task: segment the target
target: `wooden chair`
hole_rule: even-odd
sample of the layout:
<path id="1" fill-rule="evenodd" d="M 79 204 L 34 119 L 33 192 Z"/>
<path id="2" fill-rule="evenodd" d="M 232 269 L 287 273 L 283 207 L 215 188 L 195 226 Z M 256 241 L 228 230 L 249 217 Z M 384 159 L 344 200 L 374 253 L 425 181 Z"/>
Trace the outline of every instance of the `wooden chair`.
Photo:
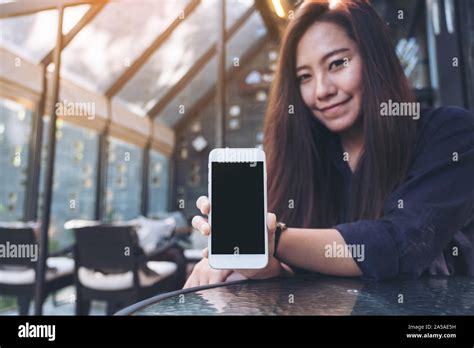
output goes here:
<path id="1" fill-rule="evenodd" d="M 76 241 L 74 254 L 75 264 L 75 279 L 77 294 L 76 315 L 85 315 L 89 313 L 91 300 L 107 301 L 107 315 L 111 315 L 121 308 L 162 292 L 176 290 L 177 272 L 177 263 L 166 261 L 155 261 L 173 247 L 172 242 L 146 255 L 139 246 L 135 230 L 135 226 L 123 224 L 103 224 L 96 222 L 76 222 L 73 226 L 69 225 L 75 232 Z"/>
<path id="2" fill-rule="evenodd" d="M 0 224 L 0 245 L 4 246 L 4 251 L 10 253 L 6 250 L 16 248 L 18 252 L 21 248 L 25 252 L 30 248 L 36 248 L 36 256 L 26 255 L 30 257 L 19 257 L 18 253 L 15 257 L 0 257 L 0 294 L 17 297 L 19 315 L 28 315 L 30 303 L 34 297 L 38 251 L 38 244 L 34 233 L 34 229 L 31 225 L 23 224 Z M 45 277 L 45 286 L 43 302 L 49 294 L 56 292 L 60 289 L 73 284 L 74 262 L 72 258 L 62 256 L 72 251 L 72 247 L 68 247 L 56 253 L 51 253 L 46 262 L 47 266 Z"/>

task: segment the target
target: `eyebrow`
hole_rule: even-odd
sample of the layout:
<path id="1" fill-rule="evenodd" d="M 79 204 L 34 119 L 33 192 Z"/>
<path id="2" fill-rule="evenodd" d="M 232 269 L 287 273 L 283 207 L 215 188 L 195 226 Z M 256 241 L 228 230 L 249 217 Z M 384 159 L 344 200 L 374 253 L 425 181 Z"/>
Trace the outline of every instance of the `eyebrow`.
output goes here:
<path id="1" fill-rule="evenodd" d="M 326 60 L 330 57 L 337 54 L 351 50 L 348 48 L 340 48 L 335 50 L 334 50 L 326 54 L 322 57 L 321 61 L 325 61 Z M 298 72 L 298 71 L 309 67 L 305 65 L 297 67 L 296 71 Z"/>

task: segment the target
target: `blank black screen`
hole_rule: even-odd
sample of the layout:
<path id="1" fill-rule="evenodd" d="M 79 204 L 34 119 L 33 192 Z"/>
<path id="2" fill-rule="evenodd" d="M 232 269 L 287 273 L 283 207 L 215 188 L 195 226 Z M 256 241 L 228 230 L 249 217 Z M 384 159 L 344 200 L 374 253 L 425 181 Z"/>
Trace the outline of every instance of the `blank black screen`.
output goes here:
<path id="1" fill-rule="evenodd" d="M 253 168 L 249 162 L 239 163 L 226 163 L 212 162 L 212 195 L 211 199 L 212 205 L 211 209 L 212 227 L 211 237 L 212 239 L 212 254 L 235 254 L 236 246 L 239 254 L 265 254 L 264 223 L 265 212 L 264 201 L 264 171 L 263 162 L 259 162 L 253 162 Z"/>

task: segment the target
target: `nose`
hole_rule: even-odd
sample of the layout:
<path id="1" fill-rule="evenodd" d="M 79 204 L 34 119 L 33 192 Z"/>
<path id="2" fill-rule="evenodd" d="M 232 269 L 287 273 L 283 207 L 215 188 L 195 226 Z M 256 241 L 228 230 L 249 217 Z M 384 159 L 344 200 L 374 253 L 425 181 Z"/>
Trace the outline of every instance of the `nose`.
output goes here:
<path id="1" fill-rule="evenodd" d="M 321 102 L 326 102 L 336 95 L 337 95 L 337 89 L 335 85 L 331 80 L 326 74 L 320 74 L 316 79 L 315 91 L 314 92 L 316 105 L 321 104 Z"/>

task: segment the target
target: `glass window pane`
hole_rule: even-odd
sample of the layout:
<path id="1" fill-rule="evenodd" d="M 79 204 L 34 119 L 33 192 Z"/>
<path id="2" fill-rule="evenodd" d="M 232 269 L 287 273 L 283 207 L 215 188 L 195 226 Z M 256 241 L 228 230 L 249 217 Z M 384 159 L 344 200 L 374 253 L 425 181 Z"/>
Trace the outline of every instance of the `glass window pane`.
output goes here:
<path id="1" fill-rule="evenodd" d="M 216 62 L 216 57 L 213 57 L 196 75 L 192 81 L 173 99 L 156 119 L 168 126 L 174 126 L 179 119 L 183 117 L 183 114 L 188 112 L 192 107 L 216 82 L 217 71 Z M 230 40 L 227 45 L 226 64 L 228 71 L 233 68 L 237 58 L 238 60 L 238 65 L 240 65 L 240 60 L 245 53 L 260 39 L 265 36 L 267 32 L 263 21 L 259 13 L 255 12 Z M 183 105 L 185 112 L 180 112 L 180 105 Z"/>
<path id="2" fill-rule="evenodd" d="M 102 10 L 75 38 L 62 54 L 62 73 L 89 90 L 104 92 L 127 68 L 169 25 L 176 18 L 189 2 L 189 0 L 121 0 L 119 1 L 110 1 Z"/>
<path id="3" fill-rule="evenodd" d="M 25 197 L 28 165 L 29 147 L 29 142 L 31 138 L 32 115 L 32 111 L 19 104 L 9 100 L 1 99 L 0 102 L 0 168 L 1 172 L 0 189 L 0 221 L 13 221 L 22 220 L 24 216 Z"/>
<path id="4" fill-rule="evenodd" d="M 0 20 L 0 41 L 1 45 L 22 57 L 34 63 L 40 63 L 44 56 L 55 47 L 58 16 L 58 10 L 48 10 L 29 15 L 9 18 Z M 82 17 L 90 7 L 89 5 L 80 5 L 66 8 L 64 13 L 63 28 L 63 33 L 66 34 Z"/>
<path id="5" fill-rule="evenodd" d="M 203 54 L 215 44 L 217 36 L 216 32 L 217 24 L 217 0 L 202 0 L 197 9 L 174 31 L 170 37 L 154 55 L 147 61 L 133 78 L 127 84 L 118 95 L 120 99 L 136 112 L 141 113 L 148 111 L 166 94 L 167 90 L 180 80 Z M 229 0 L 227 10 L 227 28 L 231 27 L 244 12 L 253 4 L 253 0 Z"/>
<path id="6" fill-rule="evenodd" d="M 137 146 L 124 142 L 114 138 L 109 138 L 106 203 L 106 221 L 122 221 L 136 218 L 140 213 L 141 204 L 142 158 L 143 150 Z"/>
<path id="7" fill-rule="evenodd" d="M 74 242 L 72 231 L 64 230 L 64 222 L 73 219 L 94 219 L 97 175 L 99 137 L 96 132 L 79 127 L 57 120 L 56 147 L 51 214 L 49 233 L 50 247 L 53 250 L 67 246 Z M 41 172 L 41 196 L 39 209 L 40 215 L 43 207 L 44 178 L 46 165 L 46 144 L 44 144 L 42 157 Z M 43 142 L 47 143 L 47 137 L 49 121 L 45 121 L 43 132 Z"/>
<path id="8" fill-rule="evenodd" d="M 169 160 L 163 155 L 155 151 L 150 151 L 149 183 L 149 203 L 148 210 L 150 217 L 160 212 L 164 212 L 168 211 L 169 178 Z"/>

